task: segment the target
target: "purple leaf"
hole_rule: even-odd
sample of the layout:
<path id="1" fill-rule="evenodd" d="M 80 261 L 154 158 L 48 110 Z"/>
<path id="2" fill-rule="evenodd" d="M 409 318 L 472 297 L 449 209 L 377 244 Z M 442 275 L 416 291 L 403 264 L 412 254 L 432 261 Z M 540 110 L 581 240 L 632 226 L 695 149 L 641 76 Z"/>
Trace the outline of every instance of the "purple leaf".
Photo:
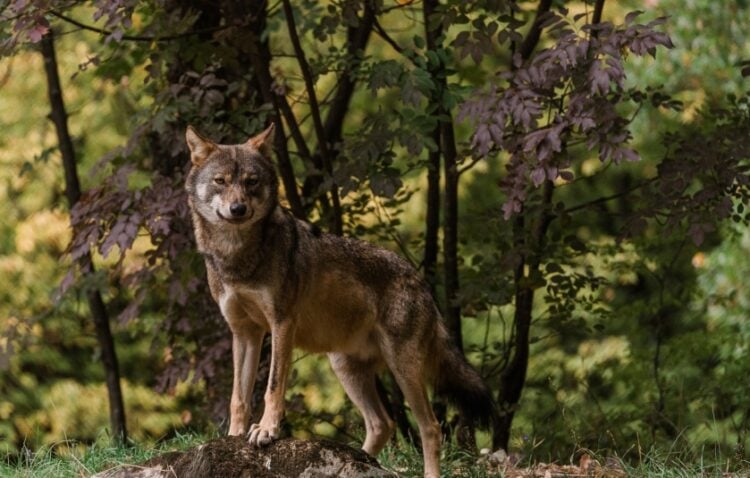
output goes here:
<path id="1" fill-rule="evenodd" d="M 625 19 L 625 24 L 628 25 L 632 24 L 635 19 L 639 16 L 645 12 L 638 10 L 626 14 Z"/>
<path id="2" fill-rule="evenodd" d="M 41 40 L 44 35 L 48 33 L 49 29 L 49 25 L 40 24 L 36 24 L 35 26 L 28 30 L 27 34 L 31 42 L 37 43 Z"/>
<path id="3" fill-rule="evenodd" d="M 547 175 L 545 169 L 542 167 L 538 167 L 531 172 L 531 178 L 535 186 L 538 187 L 543 183 Z"/>
<path id="4" fill-rule="evenodd" d="M 639 161 L 640 157 L 638 153 L 634 150 L 629 148 L 621 148 L 622 153 L 626 161 Z"/>

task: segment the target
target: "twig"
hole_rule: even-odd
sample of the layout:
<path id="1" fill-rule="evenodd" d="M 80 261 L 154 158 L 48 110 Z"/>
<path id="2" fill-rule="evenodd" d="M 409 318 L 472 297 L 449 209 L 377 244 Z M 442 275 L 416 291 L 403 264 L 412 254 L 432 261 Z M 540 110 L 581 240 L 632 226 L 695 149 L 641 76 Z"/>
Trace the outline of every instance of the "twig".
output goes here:
<path id="1" fill-rule="evenodd" d="M 415 0 L 408 0 L 401 3 L 397 3 L 397 4 L 390 7 L 385 8 L 381 9 L 378 13 L 382 15 L 382 14 L 386 14 L 392 11 L 404 8 L 409 8 L 413 7 L 416 2 Z"/>
<path id="2" fill-rule="evenodd" d="M 224 25 L 224 26 L 184 32 L 183 33 L 161 36 L 129 35 L 122 35 L 121 40 L 148 42 L 165 42 L 200 34 L 207 33 L 211 33 L 235 27 L 242 27 L 246 25 Z M 85 24 L 61 13 L 55 10 L 50 10 L 47 12 L 58 18 L 76 26 L 82 29 L 108 36 L 113 34 L 113 31 L 100 28 Z"/>
<path id="3" fill-rule="evenodd" d="M 387 43 L 398 53 L 409 60 L 412 64 L 416 65 L 415 60 L 408 54 L 406 50 L 397 43 L 384 29 L 376 19 L 374 25 L 374 30 L 378 35 L 382 39 Z"/>
<path id="4" fill-rule="evenodd" d="M 392 241 L 398 246 L 401 251 L 403 256 L 416 268 L 418 268 L 417 262 L 406 245 L 396 231 L 391 230 L 391 227 L 387 225 L 386 221 L 381 217 L 381 213 L 386 216 L 386 219 L 392 223 L 393 219 L 389 212 L 375 196 L 373 196 L 373 201 L 376 207 L 375 210 L 375 215 L 377 219 L 386 229 L 387 233 L 391 238 Z"/>
<path id="5" fill-rule="evenodd" d="M 638 184 L 627 189 L 611 195 L 601 197 L 591 201 L 574 206 L 563 211 L 568 214 L 615 199 L 625 196 L 639 189 L 648 185 L 658 179 L 655 177 Z"/>
<path id="6" fill-rule="evenodd" d="M 7 64 L 8 65 L 6 70 L 0 78 L 0 88 L 4 86 L 8 81 L 10 78 L 12 74 L 13 68 L 13 58 L 15 57 L 10 57 L 10 58 Z"/>
<path id="7" fill-rule="evenodd" d="M 475 157 L 466 165 L 458 170 L 458 175 L 460 176 L 461 175 L 472 168 L 481 161 L 485 157 Z"/>

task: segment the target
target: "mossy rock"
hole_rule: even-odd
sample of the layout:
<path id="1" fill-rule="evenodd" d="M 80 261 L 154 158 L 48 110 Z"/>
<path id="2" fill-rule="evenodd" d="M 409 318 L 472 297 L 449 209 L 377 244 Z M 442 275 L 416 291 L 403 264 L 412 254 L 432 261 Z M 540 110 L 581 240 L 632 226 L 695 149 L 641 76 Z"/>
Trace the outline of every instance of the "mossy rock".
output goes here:
<path id="1" fill-rule="evenodd" d="M 398 477 L 395 473 L 382 469 L 374 458 L 362 451 L 337 442 L 323 439 L 303 440 L 289 438 L 278 440 L 264 448 L 252 448 L 245 439 L 240 437 L 222 437 L 182 452 L 170 452 L 153 458 L 140 465 L 123 465 L 97 474 L 92 478 L 151 478 L 174 477 L 198 478 L 203 477 L 269 478 L 378 477 Z"/>

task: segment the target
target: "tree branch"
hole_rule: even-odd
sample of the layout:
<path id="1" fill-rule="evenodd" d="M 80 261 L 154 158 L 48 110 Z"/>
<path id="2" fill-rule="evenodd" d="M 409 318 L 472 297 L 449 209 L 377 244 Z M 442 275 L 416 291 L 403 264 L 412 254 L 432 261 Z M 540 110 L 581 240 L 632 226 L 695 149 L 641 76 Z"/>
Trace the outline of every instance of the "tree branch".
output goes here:
<path id="1" fill-rule="evenodd" d="M 398 44 L 385 30 L 376 19 L 374 25 L 374 30 L 378 35 L 382 39 L 391 46 L 394 50 L 405 58 L 409 60 L 412 64 L 416 65 L 415 61 L 411 56 L 407 54 L 405 49 Z"/>
<path id="2" fill-rule="evenodd" d="M 601 22 L 605 0 L 596 0 L 596 2 L 592 18 L 592 24 L 597 25 Z"/>
<path id="3" fill-rule="evenodd" d="M 161 36 L 129 35 L 122 35 L 121 40 L 145 42 L 165 42 L 206 33 L 213 33 L 235 27 L 241 27 L 245 25 L 236 25 L 230 24 L 219 27 L 190 31 L 176 34 Z M 66 22 L 76 26 L 82 29 L 108 36 L 113 34 L 113 31 L 100 28 L 85 24 L 61 13 L 55 10 L 51 9 L 48 13 Z"/>
<path id="4" fill-rule="evenodd" d="M 543 15 L 551 9 L 552 0 L 541 0 L 538 6 L 534 21 L 529 31 L 523 41 L 519 51 L 522 58 L 526 60 L 531 56 L 540 39 L 542 29 L 541 24 Z"/>
<path id="5" fill-rule="evenodd" d="M 573 213 L 600 204 L 607 202 L 611 200 L 620 198 L 629 194 L 656 181 L 657 178 L 655 177 L 633 186 L 625 190 L 608 196 L 604 196 L 588 202 L 584 203 L 566 209 L 563 211 L 567 214 Z"/>
<path id="6" fill-rule="evenodd" d="M 359 25 L 355 27 L 349 27 L 347 31 L 347 53 L 351 59 L 340 74 L 335 96 L 333 98 L 328 109 L 324 124 L 324 132 L 329 145 L 334 145 L 341 140 L 343 120 L 348 110 L 350 101 L 356 84 L 356 79 L 353 74 L 368 43 L 370 35 L 376 22 L 375 11 L 371 1 L 365 1 L 363 16 L 359 20 Z"/>
<path id="7" fill-rule="evenodd" d="M 275 114 L 273 119 L 276 129 L 274 144 L 277 153 L 279 171 L 290 208 L 295 217 L 303 220 L 307 219 L 298 190 L 289 152 L 282 118 L 280 112 L 281 108 L 280 103 L 283 98 L 273 92 L 270 70 L 271 53 L 268 42 L 261 40 L 261 33 L 266 29 L 266 15 L 256 15 L 250 23 L 251 30 L 254 43 L 250 48 L 253 52 L 251 58 L 260 88 L 260 92 L 263 97 L 263 101 L 273 105 Z M 306 147 L 303 140 L 302 145 Z"/>
<path id="8" fill-rule="evenodd" d="M 289 0 L 283 0 L 283 7 L 290 37 L 305 84 L 307 92 L 315 131 L 318 141 L 318 147 L 321 153 L 324 168 L 332 180 L 330 191 L 333 210 L 333 214 L 331 227 L 334 234 L 341 235 L 343 231 L 342 214 L 337 184 L 333 178 L 333 169 L 325 134 L 311 70 L 308 63 L 297 32 L 292 8 Z"/>
<path id="9" fill-rule="evenodd" d="M 362 55 L 366 49 L 372 32 L 376 14 L 372 1 L 367 0 L 364 4 L 364 12 L 358 23 L 357 27 L 349 27 L 347 31 L 347 38 L 346 47 L 349 58 L 343 70 L 338 76 L 339 80 L 335 89 L 335 94 L 330 102 L 324 123 L 324 132 L 327 143 L 332 147 L 331 155 L 335 157 L 337 153 L 337 145 L 341 142 L 345 120 L 357 81 L 354 71 L 358 67 Z M 302 191 L 311 194 L 319 190 L 323 177 L 319 175 L 309 175 L 305 180 Z M 321 162 L 320 154 L 316 154 L 314 160 L 319 163 Z"/>

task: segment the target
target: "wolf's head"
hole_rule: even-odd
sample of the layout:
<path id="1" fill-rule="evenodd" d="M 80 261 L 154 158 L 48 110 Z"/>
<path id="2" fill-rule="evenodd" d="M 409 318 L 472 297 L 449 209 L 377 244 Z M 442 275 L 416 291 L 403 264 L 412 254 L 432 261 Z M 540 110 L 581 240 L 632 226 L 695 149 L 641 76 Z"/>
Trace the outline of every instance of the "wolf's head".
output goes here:
<path id="1" fill-rule="evenodd" d="M 271 155 L 271 145 L 273 138 L 273 125 L 266 130 L 242 144 L 230 145 L 217 144 L 203 137 L 189 126 L 186 132 L 186 140 L 191 152 L 192 166 L 186 182 L 190 205 L 194 212 L 211 224 L 239 227 L 248 226 L 267 216 L 277 206 L 278 181 Z"/>

